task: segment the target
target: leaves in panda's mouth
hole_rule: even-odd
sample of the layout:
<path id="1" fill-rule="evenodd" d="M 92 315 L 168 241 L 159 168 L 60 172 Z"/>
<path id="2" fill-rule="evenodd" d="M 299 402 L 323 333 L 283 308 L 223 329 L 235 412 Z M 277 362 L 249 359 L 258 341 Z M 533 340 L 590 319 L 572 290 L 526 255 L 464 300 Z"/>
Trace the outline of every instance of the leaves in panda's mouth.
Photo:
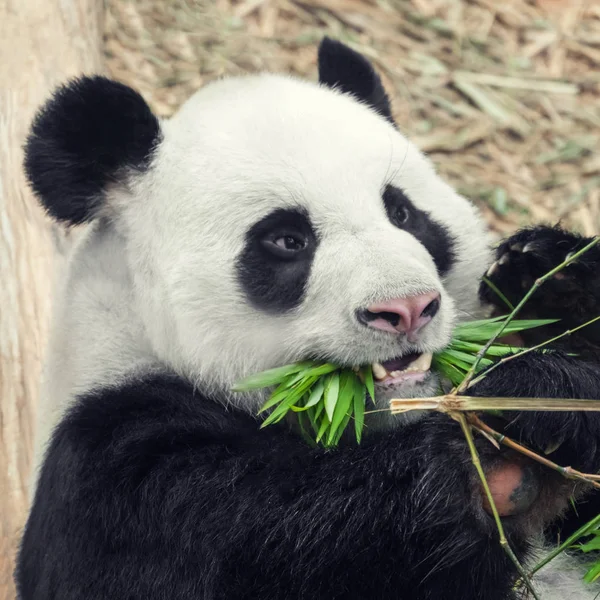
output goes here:
<path id="1" fill-rule="evenodd" d="M 327 447 L 337 446 L 347 426 L 353 421 L 356 440 L 359 444 L 363 434 L 366 402 L 370 397 L 374 403 L 375 393 L 374 377 L 371 365 L 356 369 L 342 368 L 330 363 L 305 361 L 268 370 L 249 376 L 234 387 L 232 391 L 243 392 L 266 388 L 275 388 L 258 413 L 268 413 L 261 426 L 265 427 L 280 422 L 290 413 L 296 414 L 300 428 L 305 438 L 311 442 Z M 456 327 L 448 348 L 434 355 L 432 368 L 455 385 L 459 384 L 478 359 L 478 354 L 497 331 L 499 322 L 503 317 L 467 322 Z M 503 344 L 492 344 L 478 363 L 478 372 L 489 367 L 497 360 L 522 348 L 516 349 Z M 504 329 L 505 334 L 515 333 L 557 322 L 554 320 L 514 320 Z"/>
<path id="2" fill-rule="evenodd" d="M 368 393 L 370 398 L 374 398 L 374 386 L 371 366 L 356 370 L 338 367 L 330 363 L 321 363 L 313 361 L 306 361 L 266 371 L 250 376 L 236 385 L 234 391 L 248 391 L 268 387 L 277 386 L 258 414 L 270 411 L 260 427 L 264 427 L 281 421 L 289 412 L 296 413 L 302 433 L 310 441 L 327 447 L 336 446 L 351 419 L 354 419 L 356 440 L 360 444 L 364 425 L 365 405 Z"/>

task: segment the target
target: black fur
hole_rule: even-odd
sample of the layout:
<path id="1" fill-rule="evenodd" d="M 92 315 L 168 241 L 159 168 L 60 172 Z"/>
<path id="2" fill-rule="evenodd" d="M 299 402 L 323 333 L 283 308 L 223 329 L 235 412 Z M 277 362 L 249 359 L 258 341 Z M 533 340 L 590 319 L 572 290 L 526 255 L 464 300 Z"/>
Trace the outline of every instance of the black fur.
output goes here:
<path id="1" fill-rule="evenodd" d="M 77 79 L 60 88 L 35 117 L 25 148 L 25 169 L 32 188 L 49 214 L 58 220 L 74 225 L 93 219 L 102 203 L 107 186 L 122 179 L 122 170 L 128 168 L 143 170 L 147 168 L 153 150 L 160 138 L 159 123 L 142 97 L 128 86 L 97 76 Z"/>
<path id="2" fill-rule="evenodd" d="M 521 366 L 517 360 L 501 374 L 507 376 L 493 378 L 479 389 L 483 395 L 511 394 L 518 388 L 521 394 L 536 397 L 551 396 L 598 398 L 600 394 L 596 376 L 600 363 L 600 325 L 596 323 L 557 341 L 551 347 L 556 350 L 577 354 L 578 358 L 558 354 L 553 357 L 545 357 L 543 366 L 536 357 L 527 365 L 531 370 L 531 377 L 518 377 Z M 542 286 L 524 306 L 521 316 L 532 318 L 555 318 L 560 320 L 557 324 L 521 333 L 525 344 L 529 346 L 542 342 L 600 316 L 600 249 L 597 245 Z M 536 280 L 564 261 L 567 255 L 580 249 L 592 241 L 557 227 L 538 227 L 525 228 L 504 241 L 497 249 L 495 270 L 487 276 L 512 304 L 518 303 Z M 551 458 L 565 466 L 578 466 L 581 470 L 597 471 L 599 467 L 594 461 L 600 445 L 599 424 L 600 416 L 596 413 L 522 413 L 514 416 L 523 440 L 541 449 L 563 442 Z M 565 519 L 554 524 L 548 531 L 552 541 L 563 540 L 584 524 L 600 513 L 600 492 L 594 491 L 568 510 Z M 495 306 L 498 313 L 505 314 L 509 311 L 504 303 L 484 281 L 479 289 L 482 300 Z M 554 374 L 557 391 L 539 382 L 539 375 L 550 361 L 554 361 Z"/>
<path id="3" fill-rule="evenodd" d="M 153 600 L 321 599 L 336 600 L 508 600 L 516 574 L 498 543 L 492 519 L 481 510 L 481 495 L 460 427 L 445 415 L 433 415 L 395 432 L 371 434 L 360 447 L 350 446 L 331 451 L 312 449 L 283 426 L 260 430 L 254 418 L 214 403 L 174 376 L 163 376 L 93 393 L 81 398 L 56 430 L 44 464 L 18 561 L 17 580 L 21 600 L 111 600 L 118 598 Z M 531 356 L 526 360 L 540 363 L 537 393 L 564 393 L 554 375 L 557 360 Z M 525 525 L 541 515 L 528 513 L 522 520 L 506 519 L 507 534 L 520 557 L 526 551 Z M 485 467 L 497 463 L 500 455 L 485 439 L 476 440 Z M 561 479 L 556 473 L 544 471 L 547 482 L 546 499 Z M 525 386 L 529 363 L 510 374 Z M 584 383 L 597 390 L 600 376 L 596 369 Z M 590 424 L 589 437 L 600 436 L 596 421 Z M 571 433 L 566 435 L 565 444 L 579 443 Z M 591 390 L 577 387 L 575 395 L 588 395 Z M 598 465 L 598 456 L 591 456 L 586 466 Z"/>
<path id="4" fill-rule="evenodd" d="M 195 394 L 191 387 L 172 377 L 161 377 L 84 396 L 56 431 L 46 459 L 18 561 L 17 579 L 21 600 L 113 600 L 118 597 L 133 600 L 341 599 L 398 600 L 455 599 L 500 600 L 506 598 L 513 578 L 512 570 L 494 535 L 494 525 L 474 500 L 474 477 L 460 429 L 446 416 L 435 416 L 396 433 L 370 436 L 362 445 L 333 451 L 311 450 L 299 438 L 282 427 L 259 430 L 256 420 Z M 512 541 L 521 554 L 525 545 L 515 536 Z M 489 443 L 480 444 L 484 457 L 491 454 Z"/>
<path id="5" fill-rule="evenodd" d="M 561 319 L 556 325 L 531 330 L 521 335 L 528 345 L 537 344 L 586 322 L 600 315 L 600 248 L 596 246 L 544 284 L 543 288 L 537 290 L 523 308 L 522 317 Z M 508 299 L 513 305 L 517 304 L 537 279 L 564 261 L 568 254 L 580 249 L 593 240 L 563 230 L 559 227 L 534 227 L 521 230 L 509 238 L 498 247 L 496 255 L 496 267 L 488 276 L 491 281 Z M 585 358 L 600 361 L 600 321 L 556 343 L 554 347 L 577 352 Z M 500 314 L 508 313 L 507 307 L 494 291 L 483 282 L 480 288 L 480 296 L 484 302 L 494 305 Z"/>
<path id="6" fill-rule="evenodd" d="M 391 185 L 387 185 L 383 194 L 383 200 L 390 221 L 399 228 L 411 234 L 419 240 L 432 256 L 437 269 L 441 276 L 446 274 L 451 267 L 455 256 L 452 239 L 445 227 L 436 222 L 427 212 L 417 209 L 403 191 Z"/>
<path id="7" fill-rule="evenodd" d="M 319 47 L 318 57 L 319 79 L 320 83 L 332 88 L 336 88 L 345 93 L 351 94 L 356 98 L 368 104 L 389 121 L 394 123 L 391 111 L 390 101 L 381 81 L 370 62 L 363 56 L 338 41 L 325 37 Z"/>
<path id="8" fill-rule="evenodd" d="M 318 241 L 308 215 L 303 211 L 279 209 L 263 218 L 248 231 L 244 249 L 237 261 L 237 269 L 238 279 L 245 295 L 254 306 L 262 310 L 273 312 L 288 311 L 300 305 L 304 296 Z M 276 238 L 290 236 L 304 240 L 306 245 L 301 251 L 286 256 L 274 251 L 272 243 Z"/>

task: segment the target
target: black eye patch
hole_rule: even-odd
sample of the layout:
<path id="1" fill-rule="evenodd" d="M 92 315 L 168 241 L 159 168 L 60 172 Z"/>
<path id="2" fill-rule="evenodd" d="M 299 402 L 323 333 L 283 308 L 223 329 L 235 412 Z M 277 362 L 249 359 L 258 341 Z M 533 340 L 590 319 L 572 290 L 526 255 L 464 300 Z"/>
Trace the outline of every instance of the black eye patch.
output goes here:
<path id="1" fill-rule="evenodd" d="M 307 214 L 300 210 L 278 209 L 254 224 L 247 233 L 244 249 L 238 258 L 236 267 L 238 280 L 246 296 L 253 305 L 262 310 L 279 313 L 293 309 L 300 305 L 304 296 L 318 241 Z"/>
<path id="2" fill-rule="evenodd" d="M 446 228 L 431 218 L 430 214 L 425 211 L 418 209 L 414 205 L 403 191 L 391 185 L 387 185 L 383 194 L 383 201 L 390 222 L 400 229 L 412 235 L 422 243 L 432 257 L 440 275 L 446 274 L 452 265 L 455 255 L 453 241 Z"/>

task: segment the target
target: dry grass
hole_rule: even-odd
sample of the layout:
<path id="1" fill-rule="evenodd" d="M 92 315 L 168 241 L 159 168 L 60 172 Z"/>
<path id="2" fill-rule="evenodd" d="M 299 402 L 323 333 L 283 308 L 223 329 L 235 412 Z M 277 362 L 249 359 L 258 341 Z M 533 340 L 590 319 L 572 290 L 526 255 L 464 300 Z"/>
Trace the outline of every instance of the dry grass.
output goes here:
<path id="1" fill-rule="evenodd" d="M 394 111 L 401 128 L 432 157 L 447 180 L 479 205 L 495 230 L 503 233 L 529 222 L 555 222 L 560 218 L 564 224 L 590 235 L 600 231 L 600 0 L 331 0 L 108 0 L 106 51 L 110 75 L 139 89 L 160 115 L 169 115 L 195 90 L 208 81 L 226 74 L 268 69 L 316 78 L 316 43 L 325 33 L 339 38 L 371 58 L 382 75 L 393 98 Z"/>

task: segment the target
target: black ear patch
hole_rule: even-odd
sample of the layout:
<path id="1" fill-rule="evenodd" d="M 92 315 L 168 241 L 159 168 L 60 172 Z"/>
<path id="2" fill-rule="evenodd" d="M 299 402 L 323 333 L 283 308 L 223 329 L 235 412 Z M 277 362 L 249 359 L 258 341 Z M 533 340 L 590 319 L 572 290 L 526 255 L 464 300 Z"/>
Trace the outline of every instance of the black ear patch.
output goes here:
<path id="1" fill-rule="evenodd" d="M 32 188 L 49 214 L 58 220 L 74 224 L 79 224 L 92 219 L 101 205 L 106 187 L 109 183 L 121 179 L 124 168 L 146 169 L 152 153 L 160 138 L 159 123 L 142 96 L 127 86 L 99 76 L 76 79 L 57 90 L 49 101 L 40 109 L 33 122 L 25 147 L 25 170 Z"/>
<path id="2" fill-rule="evenodd" d="M 393 123 L 389 98 L 378 75 L 369 61 L 363 56 L 338 41 L 325 37 L 319 47 L 318 57 L 319 81 L 329 87 L 338 89 L 345 93 L 349 93 L 368 104 Z"/>

